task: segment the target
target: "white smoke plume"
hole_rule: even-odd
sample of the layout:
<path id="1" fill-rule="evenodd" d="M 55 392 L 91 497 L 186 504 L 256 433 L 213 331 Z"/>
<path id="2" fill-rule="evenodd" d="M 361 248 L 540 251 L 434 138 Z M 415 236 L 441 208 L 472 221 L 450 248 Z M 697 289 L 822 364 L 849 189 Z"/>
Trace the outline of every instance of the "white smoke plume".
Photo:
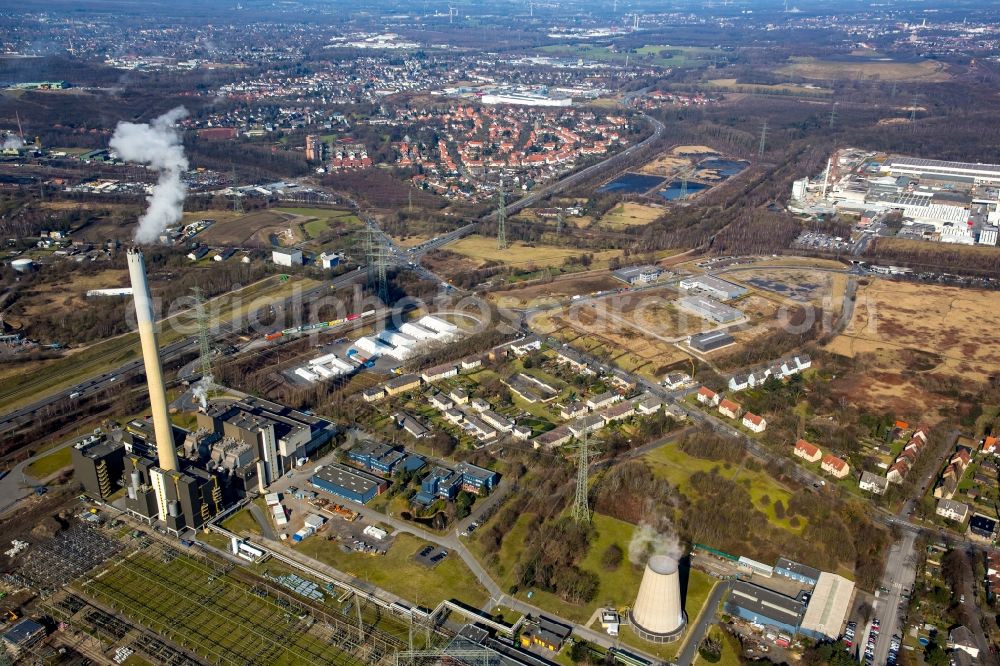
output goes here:
<path id="1" fill-rule="evenodd" d="M 24 147 L 24 143 L 20 137 L 16 135 L 10 134 L 4 138 L 2 145 L 2 150 L 8 150 L 12 149 L 16 150 Z"/>
<path id="2" fill-rule="evenodd" d="M 638 527 L 634 532 L 628 547 L 628 554 L 630 562 L 636 566 L 643 566 L 650 557 L 656 555 L 668 555 L 679 562 L 685 551 L 678 537 L 671 527 L 665 531 L 658 530 L 653 526 L 647 523 L 640 523 Z"/>
<path id="3" fill-rule="evenodd" d="M 175 126 L 176 122 L 189 114 L 181 105 L 156 118 L 150 124 L 119 122 L 109 145 L 122 159 L 147 165 L 159 172 L 159 179 L 148 199 L 149 207 L 139 219 L 139 226 L 135 233 L 135 240 L 139 243 L 151 243 L 156 241 L 164 230 L 181 219 L 186 188 L 181 179 L 182 173 L 188 169 L 188 161 L 185 155 L 180 135 Z"/>
<path id="4" fill-rule="evenodd" d="M 212 388 L 213 382 L 213 377 L 209 375 L 198 380 L 192 387 L 192 394 L 198 401 L 203 411 L 207 411 L 207 403 L 209 390 Z"/>

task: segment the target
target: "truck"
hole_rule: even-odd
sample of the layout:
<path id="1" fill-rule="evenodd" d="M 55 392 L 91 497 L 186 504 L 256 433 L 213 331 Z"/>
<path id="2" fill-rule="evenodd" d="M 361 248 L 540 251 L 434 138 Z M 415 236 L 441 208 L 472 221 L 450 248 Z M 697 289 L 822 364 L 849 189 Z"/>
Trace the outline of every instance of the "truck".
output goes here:
<path id="1" fill-rule="evenodd" d="M 80 398 L 81 394 L 79 391 L 74 391 L 68 396 L 70 400 L 75 400 L 79 398 Z"/>

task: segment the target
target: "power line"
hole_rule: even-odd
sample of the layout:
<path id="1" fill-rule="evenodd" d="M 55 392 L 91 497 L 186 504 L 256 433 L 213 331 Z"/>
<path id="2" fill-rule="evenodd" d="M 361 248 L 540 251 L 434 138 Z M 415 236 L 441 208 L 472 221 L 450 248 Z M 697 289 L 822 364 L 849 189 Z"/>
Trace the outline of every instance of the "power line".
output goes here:
<path id="1" fill-rule="evenodd" d="M 766 142 L 767 126 L 767 121 L 765 120 L 762 126 L 759 144 L 758 153 L 758 161 L 763 159 Z"/>
<path id="2" fill-rule="evenodd" d="M 237 184 L 235 167 L 233 164 L 232 169 L 232 181 L 233 203 L 233 209 L 235 213 L 240 214 L 244 213 L 244 210 L 241 197 L 237 189 Z"/>
<path id="3" fill-rule="evenodd" d="M 832 129 L 834 126 L 836 115 L 836 109 L 838 102 L 834 101 L 831 107 L 829 117 L 829 127 Z"/>
<path id="4" fill-rule="evenodd" d="M 506 235 L 506 217 L 507 219 L 505 200 L 505 194 L 502 180 L 501 179 L 498 194 L 497 225 L 498 225 L 497 234 L 497 250 L 506 250 L 508 246 Z"/>
<path id="5" fill-rule="evenodd" d="M 210 324 L 208 312 L 206 308 L 202 291 L 199 286 L 194 286 L 192 290 L 195 301 L 196 313 L 198 328 L 199 357 L 201 368 L 202 380 L 205 384 L 206 392 L 210 389 L 213 378 L 212 374 L 211 353 L 209 333 Z"/>

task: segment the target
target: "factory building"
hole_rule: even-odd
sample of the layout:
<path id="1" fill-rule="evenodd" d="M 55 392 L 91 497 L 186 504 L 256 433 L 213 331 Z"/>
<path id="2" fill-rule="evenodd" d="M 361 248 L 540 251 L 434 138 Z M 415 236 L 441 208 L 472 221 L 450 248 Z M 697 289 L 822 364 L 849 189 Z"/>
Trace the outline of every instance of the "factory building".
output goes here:
<path id="1" fill-rule="evenodd" d="M 721 300 L 731 300 L 742 296 L 747 293 L 747 289 L 743 287 L 711 275 L 707 275 L 695 276 L 686 278 L 680 281 L 678 286 L 685 291 L 697 291 L 704 292 L 712 296 Z"/>
<path id="2" fill-rule="evenodd" d="M 715 331 L 713 332 L 701 333 L 693 335 L 688 338 L 688 342 L 689 346 L 696 350 L 703 352 L 709 352 L 735 343 L 735 339 L 728 333 L 724 331 Z"/>
<path id="3" fill-rule="evenodd" d="M 388 487 L 388 482 L 380 477 L 339 463 L 332 463 L 319 468 L 310 478 L 310 483 L 318 489 L 359 503 L 365 504 L 382 492 Z"/>
<path id="4" fill-rule="evenodd" d="M 736 581 L 725 605 L 725 612 L 753 623 L 776 628 L 787 632 L 791 635 L 797 633 L 807 608 L 800 599 L 792 598 L 746 581 Z"/>
<path id="5" fill-rule="evenodd" d="M 468 463 L 462 462 L 453 469 L 442 466 L 435 467 L 421 482 L 421 490 L 414 497 L 414 501 L 428 506 L 437 498 L 449 500 L 454 499 L 461 490 L 478 495 L 488 494 L 499 481 L 500 475 L 496 472 Z"/>
<path id="6" fill-rule="evenodd" d="M 945 177 L 966 177 L 971 178 L 978 184 L 1000 184 L 1000 165 L 991 164 L 958 162 L 906 157 L 892 157 L 882 165 L 881 170 L 893 175 L 914 176 L 918 177 L 922 182 L 931 179 Z"/>
<path id="7" fill-rule="evenodd" d="M 236 403 L 210 406 L 207 411 L 199 413 L 197 417 L 199 433 L 214 436 L 224 442 L 245 444 L 248 448 L 249 463 L 255 465 L 259 485 L 261 490 L 295 467 L 298 460 L 309 457 L 334 435 L 335 429 L 331 422 L 260 398 L 248 397 Z M 244 462 L 246 454 L 234 450 L 229 453 Z M 243 469 L 246 464 L 236 465 L 234 469 Z"/>
<path id="8" fill-rule="evenodd" d="M 288 249 L 277 248 L 272 250 L 272 260 L 274 264 L 288 267 L 303 265 L 303 256 L 301 250 L 292 248 Z"/>
<path id="9" fill-rule="evenodd" d="M 683 309 L 705 319 L 708 319 L 717 323 L 724 324 L 741 320 L 744 316 L 741 311 L 704 296 L 689 296 L 679 299 L 678 303 Z"/>

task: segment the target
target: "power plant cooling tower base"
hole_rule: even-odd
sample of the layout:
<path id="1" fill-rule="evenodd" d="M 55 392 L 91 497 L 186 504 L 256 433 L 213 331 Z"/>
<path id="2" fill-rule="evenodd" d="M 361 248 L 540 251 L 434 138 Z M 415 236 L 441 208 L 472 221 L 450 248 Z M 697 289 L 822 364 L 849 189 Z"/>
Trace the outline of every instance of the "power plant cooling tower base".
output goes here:
<path id="1" fill-rule="evenodd" d="M 665 555 L 653 555 L 648 561 L 635 603 L 629 611 L 628 616 L 632 629 L 644 640 L 655 643 L 668 643 L 678 640 L 684 632 L 687 620 L 683 607 L 680 586 L 679 564 L 676 559 Z"/>

